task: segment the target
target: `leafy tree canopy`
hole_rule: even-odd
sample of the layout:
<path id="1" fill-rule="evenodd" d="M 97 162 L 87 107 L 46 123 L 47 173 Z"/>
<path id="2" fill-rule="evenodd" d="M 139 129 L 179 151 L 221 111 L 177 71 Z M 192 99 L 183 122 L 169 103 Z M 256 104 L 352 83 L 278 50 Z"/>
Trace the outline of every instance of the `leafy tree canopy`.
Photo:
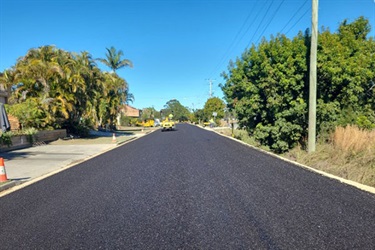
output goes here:
<path id="1" fill-rule="evenodd" d="M 141 119 L 144 120 L 158 118 L 160 118 L 160 112 L 159 112 L 153 107 L 149 107 L 147 108 L 143 108 L 142 111 Z"/>
<path id="2" fill-rule="evenodd" d="M 174 99 L 173 99 L 169 101 L 164 105 L 164 109 L 162 109 L 162 115 L 163 117 L 167 117 L 169 114 L 173 114 L 175 120 L 186 121 L 188 120 L 190 116 L 190 112 L 188 108 L 183 106 L 178 100 Z"/>
<path id="3" fill-rule="evenodd" d="M 9 112 L 17 117 L 25 127 L 46 128 L 57 128 L 66 127 L 70 133 L 79 133 L 88 128 L 100 124 L 113 124 L 116 118 L 120 104 L 126 102 L 129 96 L 128 83 L 117 75 L 100 71 L 92 57 L 88 52 L 72 53 L 59 49 L 53 46 L 45 46 L 37 48 L 30 49 L 25 56 L 21 57 L 11 69 L 1 73 L 0 83 L 13 88 L 9 101 Z"/>
<path id="4" fill-rule="evenodd" d="M 221 85 L 228 107 L 235 111 L 240 125 L 245 128 L 261 143 L 268 146 L 276 152 L 283 152 L 293 147 L 298 143 L 304 145 L 307 135 L 308 113 L 308 87 L 309 83 L 308 72 L 310 45 L 310 36 L 308 32 L 300 32 L 297 36 L 291 39 L 280 33 L 268 41 L 264 39 L 259 45 L 245 50 L 241 57 L 229 63 L 228 71 L 222 74 L 225 82 Z M 361 17 L 351 23 L 345 21 L 341 23 L 336 33 L 331 33 L 328 29 L 323 29 L 319 36 L 317 69 L 318 77 L 317 126 L 319 132 L 329 129 L 337 125 L 343 125 L 352 123 L 365 127 L 369 127 L 375 119 L 374 111 L 375 81 L 375 43 L 373 37 L 367 38 L 370 30 L 369 21 Z"/>
<path id="5" fill-rule="evenodd" d="M 206 102 L 203 109 L 205 119 L 208 120 L 214 117 L 213 114 L 215 111 L 216 115 L 216 123 L 218 123 L 218 120 L 222 119 L 224 116 L 224 110 L 226 106 L 224 102 L 224 101 L 217 97 L 211 97 L 213 98 L 209 98 Z"/>
<path id="6" fill-rule="evenodd" d="M 106 54 L 106 58 L 98 58 L 97 60 L 104 64 L 110 68 L 111 68 L 113 72 L 116 72 L 117 70 L 127 66 L 132 67 L 134 67 L 133 66 L 132 62 L 128 59 L 122 59 L 122 57 L 124 54 L 122 50 L 117 50 L 113 46 L 109 48 L 106 48 L 107 52 Z"/>

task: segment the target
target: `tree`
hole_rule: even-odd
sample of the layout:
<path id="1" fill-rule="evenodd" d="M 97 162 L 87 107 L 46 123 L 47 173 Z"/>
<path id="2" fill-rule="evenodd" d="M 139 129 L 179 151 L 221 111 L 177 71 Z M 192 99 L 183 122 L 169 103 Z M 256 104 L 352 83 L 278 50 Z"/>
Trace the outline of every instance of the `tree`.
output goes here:
<path id="1" fill-rule="evenodd" d="M 97 60 L 109 67 L 115 74 L 117 70 L 127 66 L 132 67 L 133 67 L 133 65 L 131 61 L 127 59 L 123 59 L 121 58 L 124 54 L 122 50 L 118 50 L 118 52 L 113 46 L 110 48 L 106 48 L 107 52 L 106 54 L 106 58 L 98 58 Z"/>
<path id="2" fill-rule="evenodd" d="M 4 91 L 11 87 L 12 87 L 13 83 L 14 85 L 15 79 L 15 70 L 13 69 L 9 69 L 11 70 L 5 70 L 2 74 L 0 71 L 0 84 L 3 86 L 0 86 L 2 89 Z"/>
<path id="3" fill-rule="evenodd" d="M 337 125 L 355 124 L 361 126 L 361 124 L 370 122 L 375 120 L 374 112 L 374 98 L 375 90 L 372 86 L 375 79 L 375 42 L 373 38 L 366 38 L 371 29 L 368 20 L 361 17 L 349 24 L 345 19 L 340 25 L 337 33 L 332 33 L 328 30 L 324 30 L 320 36 L 318 55 L 318 109 L 320 104 L 320 110 L 327 110 L 323 124 L 327 127 L 333 128 Z"/>
<path id="4" fill-rule="evenodd" d="M 304 146 L 307 130 L 308 78 L 307 76 L 308 68 L 307 53 L 309 49 L 309 34 L 300 32 L 297 36 L 292 39 L 280 34 L 267 41 L 263 39 L 261 43 L 248 49 L 234 62 L 230 61 L 227 72 L 222 73 L 225 83 L 221 85 L 228 107 L 236 112 L 240 127 L 243 127 L 262 144 L 268 146 L 276 152 L 283 152 L 293 147 L 298 143 Z M 332 33 L 328 30 L 323 30 L 319 38 L 317 67 L 318 79 L 317 114 L 317 128 L 318 136 L 324 130 L 329 129 L 337 125 L 354 124 L 369 128 L 375 119 L 374 109 L 375 83 L 375 43 L 373 38 L 367 38 L 370 28 L 367 20 L 361 17 L 352 23 L 343 22 L 336 33 Z"/>
<path id="5" fill-rule="evenodd" d="M 244 127 L 259 141 L 263 144 L 269 146 L 276 151 L 284 151 L 291 147 L 300 140 L 306 126 L 306 96 L 304 92 L 306 88 L 306 77 L 307 69 L 305 57 L 307 48 L 304 43 L 305 40 L 301 32 L 293 41 L 282 35 L 276 37 L 272 37 L 269 42 L 263 39 L 257 48 L 254 46 L 244 52 L 241 58 L 237 59 L 235 63 L 231 63 L 229 67 L 230 74 L 223 74 L 226 81 L 222 88 L 230 108 L 234 109 L 238 117 L 240 126 Z"/>
<path id="6" fill-rule="evenodd" d="M 132 62 L 128 59 L 123 59 L 121 58 L 124 54 L 122 50 L 116 50 L 113 46 L 109 48 L 106 48 L 107 52 L 106 54 L 106 58 L 98 58 L 97 60 L 109 67 L 116 76 L 116 70 L 126 67 L 133 67 L 133 66 Z M 124 86 L 120 91 L 123 94 L 124 98 L 122 101 L 123 104 L 127 104 L 134 101 L 134 96 L 133 94 L 129 92 L 129 89 L 127 84 L 125 80 L 124 80 L 126 84 Z"/>
<path id="7" fill-rule="evenodd" d="M 71 133 L 85 133 L 89 128 L 103 122 L 112 124 L 116 118 L 120 104 L 126 103 L 132 96 L 129 92 L 128 83 L 116 74 L 110 73 L 103 73 L 97 66 L 91 55 L 86 51 L 79 54 L 67 52 L 52 46 L 44 46 L 36 49 L 30 49 L 25 56 L 20 58 L 12 68 L 2 73 L 0 79 L 0 84 L 11 86 L 13 91 L 9 100 L 12 105 L 9 109 L 24 125 L 37 128 L 66 128 Z"/>
<path id="8" fill-rule="evenodd" d="M 67 118 L 67 114 L 72 108 L 72 104 L 68 102 L 73 98 L 61 92 L 61 89 L 64 85 L 66 79 L 66 75 L 63 70 L 64 65 L 61 62 L 67 63 L 70 59 L 70 55 L 65 51 L 59 50 L 52 46 L 44 46 L 36 49 L 31 49 L 23 58 L 19 59 L 15 67 L 16 76 L 15 81 L 16 87 L 13 95 L 12 96 L 12 100 L 18 103 L 22 103 L 28 98 L 34 99 L 33 103 L 38 103 L 38 108 L 44 111 L 44 117 L 43 121 L 40 125 L 43 127 L 48 127 L 55 123 L 56 127 L 60 127 L 61 118 Z"/>
<path id="9" fill-rule="evenodd" d="M 162 111 L 163 116 L 165 117 L 169 115 L 169 114 L 173 114 L 175 120 L 187 121 L 190 114 L 190 112 L 188 108 L 183 106 L 178 100 L 174 99 L 173 99 L 169 101 L 164 105 L 164 109 Z"/>
<path id="10" fill-rule="evenodd" d="M 202 109 L 198 109 L 194 110 L 194 120 L 192 121 L 199 123 L 205 120 L 208 120 L 205 117 L 204 110 Z"/>
<path id="11" fill-rule="evenodd" d="M 142 109 L 142 113 L 141 118 L 142 120 L 153 119 L 157 117 L 160 117 L 159 112 L 156 111 L 154 107 L 147 107 L 149 108 L 144 108 Z"/>
<path id="12" fill-rule="evenodd" d="M 206 102 L 203 109 L 205 119 L 208 120 L 212 118 L 215 111 L 216 115 L 216 119 L 215 120 L 216 124 L 219 124 L 220 118 L 221 120 L 224 116 L 224 110 L 226 106 L 224 102 L 224 101 L 217 97 L 211 97 L 213 98 L 209 98 Z"/>

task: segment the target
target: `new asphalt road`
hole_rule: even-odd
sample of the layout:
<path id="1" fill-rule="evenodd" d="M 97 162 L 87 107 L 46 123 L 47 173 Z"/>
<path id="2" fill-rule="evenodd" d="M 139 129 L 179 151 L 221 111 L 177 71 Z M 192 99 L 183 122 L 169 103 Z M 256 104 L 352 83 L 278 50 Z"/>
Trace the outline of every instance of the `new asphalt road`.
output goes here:
<path id="1" fill-rule="evenodd" d="M 211 132 L 190 125 L 178 124 L 177 131 L 163 132 L 157 131 L 130 143 L 121 146 L 50 177 L 0 198 L 0 249 L 375 249 L 375 199 L 373 195 L 262 153 Z"/>

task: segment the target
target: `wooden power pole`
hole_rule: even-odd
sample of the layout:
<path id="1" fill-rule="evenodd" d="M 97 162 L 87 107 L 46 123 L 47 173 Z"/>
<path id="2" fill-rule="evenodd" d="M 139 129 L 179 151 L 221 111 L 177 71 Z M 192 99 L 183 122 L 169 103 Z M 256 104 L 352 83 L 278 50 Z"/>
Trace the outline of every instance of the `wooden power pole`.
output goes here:
<path id="1" fill-rule="evenodd" d="M 308 134 L 308 152 L 310 153 L 315 151 L 316 147 L 316 116 L 317 82 L 317 50 L 318 28 L 318 0 L 312 0 L 312 21 L 311 38 L 310 61 L 309 86 L 309 111 Z"/>

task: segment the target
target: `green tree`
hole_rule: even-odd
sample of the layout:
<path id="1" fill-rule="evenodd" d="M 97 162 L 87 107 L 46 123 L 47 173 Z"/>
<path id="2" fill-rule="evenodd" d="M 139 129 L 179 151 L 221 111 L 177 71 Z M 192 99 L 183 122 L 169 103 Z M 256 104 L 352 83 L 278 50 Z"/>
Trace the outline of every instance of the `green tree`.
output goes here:
<path id="1" fill-rule="evenodd" d="M 309 35 L 307 31 L 303 36 L 301 32 L 291 40 L 283 35 L 272 37 L 268 42 L 264 39 L 257 47 L 253 46 L 245 51 L 235 62 L 229 62 L 228 73 L 223 73 L 225 83 L 221 85 L 228 107 L 237 114 L 240 126 L 244 127 L 260 142 L 277 152 L 282 152 L 294 147 L 297 143 L 304 144 L 307 133 L 308 81 L 308 69 Z M 368 21 L 362 17 L 351 23 L 343 22 L 335 34 L 326 29 L 321 32 L 318 47 L 318 62 L 317 66 L 318 74 L 317 121 L 318 134 L 337 125 L 344 125 L 352 123 L 365 127 L 370 127 L 371 122 L 375 120 L 374 114 L 375 74 L 375 43 L 372 37 L 368 38 L 370 27 Z"/>
<path id="2" fill-rule="evenodd" d="M 209 98 L 206 102 L 203 109 L 205 119 L 208 120 L 214 117 L 213 115 L 214 111 L 216 114 L 215 124 L 220 124 L 220 119 L 224 118 L 224 110 L 226 106 L 224 102 L 224 101 L 217 97 L 211 97 L 213 98 Z"/>
<path id="3" fill-rule="evenodd" d="M 28 98 L 25 102 L 12 104 L 13 105 L 6 105 L 7 111 L 8 113 L 13 115 L 18 118 L 20 124 L 21 124 L 22 128 L 32 128 L 30 127 L 39 128 L 44 128 L 45 120 L 45 114 L 44 110 L 40 108 L 40 104 L 38 99 L 36 98 Z"/>
<path id="4" fill-rule="evenodd" d="M 62 67 L 58 60 L 58 56 L 63 56 L 67 59 L 69 55 L 65 52 L 59 50 L 52 46 L 44 46 L 39 48 L 30 50 L 26 55 L 18 61 L 15 67 L 16 78 L 15 79 L 17 86 L 11 99 L 12 100 L 17 103 L 24 102 L 27 98 L 31 98 L 38 103 L 38 108 L 43 110 L 45 116 L 41 125 L 43 127 L 48 127 L 54 124 L 58 127 L 62 124 L 59 124 L 60 118 L 67 114 L 67 110 L 71 109 L 72 105 L 68 104 L 67 96 L 62 96 L 58 90 L 61 87 L 65 77 Z"/>
<path id="5" fill-rule="evenodd" d="M 98 112 L 99 118 L 99 122 L 101 125 L 105 124 L 109 124 L 114 127 L 117 116 L 119 113 L 121 105 L 125 102 L 126 98 L 126 93 L 125 89 L 127 89 L 127 84 L 125 80 L 117 76 L 116 74 L 104 73 L 104 83 L 103 81 L 104 86 L 102 95 L 99 98 L 99 108 Z"/>
<path id="6" fill-rule="evenodd" d="M 157 118 L 155 117 L 160 117 L 159 112 L 154 109 L 156 108 L 152 107 L 147 107 L 149 108 L 143 108 L 142 111 L 141 120 L 152 119 Z"/>
<path id="7" fill-rule="evenodd" d="M 97 60 L 109 67 L 115 74 L 117 70 L 127 66 L 132 67 L 133 67 L 133 65 L 131 61 L 127 59 L 122 59 L 122 57 L 124 54 L 122 50 L 116 50 L 113 46 L 109 48 L 106 48 L 107 52 L 106 54 L 106 58 L 98 58 Z"/>
<path id="8" fill-rule="evenodd" d="M 320 34 L 318 52 L 318 109 L 328 114 L 322 124 L 332 124 L 328 127 L 333 127 L 337 125 L 355 124 L 361 126 L 361 124 L 369 122 L 375 118 L 373 115 L 374 105 L 374 88 L 372 88 L 375 77 L 375 42 L 373 38 L 366 39 L 371 29 L 368 20 L 361 17 L 349 24 L 346 19 L 339 25 L 338 32 L 332 34 L 329 30 L 325 30 Z M 363 121 L 364 117 L 368 117 L 369 121 Z M 362 122 L 356 122 L 360 116 Z"/>
<path id="9" fill-rule="evenodd" d="M 118 112 L 119 106 L 131 98 L 127 82 L 116 74 L 110 73 L 104 73 L 100 71 L 92 57 L 87 51 L 79 54 L 67 52 L 52 46 L 44 46 L 36 49 L 30 49 L 24 57 L 20 58 L 12 68 L 2 73 L 0 83 L 12 87 L 12 93 L 9 99 L 10 103 L 13 107 L 9 107 L 10 112 L 14 114 L 24 125 L 39 128 L 67 128 L 69 132 L 80 132 L 88 131 L 88 128 L 103 122 L 113 124 Z"/>
<path id="10" fill-rule="evenodd" d="M 193 116 L 192 121 L 198 123 L 200 123 L 206 120 L 205 116 L 204 111 L 203 109 L 197 109 L 193 111 Z"/>
<path id="11" fill-rule="evenodd" d="M 187 121 L 190 115 L 190 112 L 188 108 L 183 106 L 178 100 L 174 99 L 173 99 L 169 101 L 164 105 L 164 109 L 162 109 L 162 116 L 166 117 L 167 116 L 170 114 L 173 114 L 174 118 L 172 119 L 183 121 Z"/>
<path id="12" fill-rule="evenodd" d="M 235 63 L 231 63 L 229 67 L 229 75 L 225 73 L 223 75 L 226 82 L 222 87 L 224 93 L 230 108 L 234 109 L 238 117 L 240 126 L 244 127 L 259 141 L 263 144 L 270 146 L 274 151 L 284 151 L 296 144 L 302 138 L 306 122 L 306 102 L 304 93 L 307 67 L 305 58 L 306 52 L 305 39 L 301 32 L 297 37 L 291 40 L 281 34 L 276 37 L 272 37 L 269 42 L 263 39 L 258 48 L 254 46 L 244 52 L 241 58 L 237 59 Z"/>

